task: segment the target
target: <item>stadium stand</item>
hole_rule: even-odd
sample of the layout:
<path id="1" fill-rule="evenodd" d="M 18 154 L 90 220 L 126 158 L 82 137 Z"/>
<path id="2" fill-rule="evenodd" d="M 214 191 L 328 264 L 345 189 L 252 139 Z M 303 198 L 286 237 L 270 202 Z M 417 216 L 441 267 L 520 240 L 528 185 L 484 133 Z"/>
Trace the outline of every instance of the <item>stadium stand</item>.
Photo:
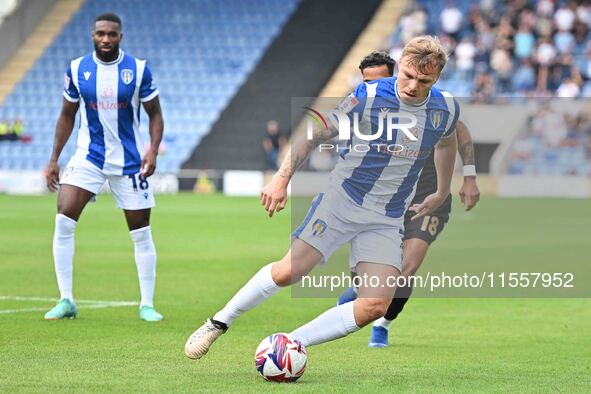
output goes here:
<path id="1" fill-rule="evenodd" d="M 529 115 L 528 129 L 526 133 L 518 138 L 512 146 L 510 174 L 519 175 L 552 175 L 556 176 L 571 175 L 586 176 L 591 175 L 591 145 L 589 141 L 591 134 L 591 117 L 590 108 L 577 108 L 576 103 L 557 100 L 543 102 L 531 107 Z"/>
<path id="2" fill-rule="evenodd" d="M 308 105 L 313 104 L 313 97 L 319 94 L 374 15 L 383 0 L 347 0 L 304 0 L 299 3 L 297 10 L 266 52 L 260 63 L 233 99 L 213 128 L 183 167 L 187 169 L 208 169 L 225 170 L 229 169 L 260 170 L 265 169 L 265 159 L 262 143 L 266 121 L 271 119 L 278 120 L 280 129 L 284 131 L 290 128 L 292 96 L 310 98 Z"/>
<path id="3" fill-rule="evenodd" d="M 165 118 L 164 152 L 159 159 L 159 169 L 163 172 L 175 172 L 191 153 L 260 60 L 261 56 L 298 5 L 298 0 L 226 0 L 222 2 L 211 0 L 177 0 L 172 8 L 167 2 L 156 1 L 130 0 L 123 2 L 115 0 L 87 0 L 0 107 L 0 119 L 22 118 L 32 142 L 28 144 L 0 143 L 0 170 L 38 170 L 44 168 L 50 155 L 55 123 L 60 110 L 63 76 L 69 61 L 93 50 L 90 35 L 91 22 L 98 13 L 109 11 L 118 13 L 123 19 L 124 38 L 121 47 L 134 56 L 147 59 L 161 91 L 161 101 Z M 61 157 L 62 164 L 75 151 L 76 129 Z M 147 117 L 142 117 L 141 131 L 147 143 Z"/>
<path id="4" fill-rule="evenodd" d="M 413 37 L 422 34 L 436 34 L 447 48 L 451 56 L 438 85 L 468 102 L 481 103 L 494 103 L 500 100 L 527 99 L 531 101 L 541 97 L 577 98 L 581 100 L 591 96 L 591 1 L 517 0 L 513 1 L 487 0 L 474 1 L 470 0 L 441 1 L 437 0 L 416 0 L 410 1 L 386 47 L 394 58 L 399 60 L 403 44 Z M 591 127 L 588 114 L 582 113 L 573 117 L 559 111 L 552 114 L 551 106 L 543 106 L 530 114 L 529 127 L 518 134 L 512 145 L 508 172 L 512 174 L 545 175 L 591 175 Z M 539 127 L 554 122 L 552 128 L 543 130 Z"/>
<path id="5" fill-rule="evenodd" d="M 398 60 L 403 44 L 413 37 L 424 33 L 438 35 L 452 56 L 439 83 L 445 89 L 454 92 L 456 96 L 470 97 L 479 102 L 488 102 L 494 96 L 524 97 L 529 96 L 591 97 L 591 46 L 589 42 L 591 23 L 591 3 L 587 1 L 518 0 L 514 1 L 486 0 L 477 1 L 467 0 L 444 1 L 434 0 L 416 0 L 410 2 L 388 44 L 392 56 Z"/>

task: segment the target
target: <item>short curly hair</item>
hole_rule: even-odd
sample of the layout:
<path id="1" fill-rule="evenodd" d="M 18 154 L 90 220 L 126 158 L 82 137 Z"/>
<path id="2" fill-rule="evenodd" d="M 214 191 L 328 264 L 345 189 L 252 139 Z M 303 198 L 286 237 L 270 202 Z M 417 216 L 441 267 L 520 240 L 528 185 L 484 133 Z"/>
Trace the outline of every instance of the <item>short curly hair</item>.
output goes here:
<path id="1" fill-rule="evenodd" d="M 93 27 L 95 26 L 96 22 L 101 21 L 105 21 L 117 23 L 121 31 L 122 27 L 122 23 L 121 19 L 117 14 L 109 12 L 98 15 L 94 20 L 93 23 Z"/>
<path id="2" fill-rule="evenodd" d="M 396 63 L 394 59 L 386 52 L 382 51 L 374 51 L 368 55 L 363 58 L 359 66 L 360 71 L 363 72 L 367 68 L 380 66 L 387 65 L 390 75 L 393 75 L 394 71 L 394 67 Z"/>

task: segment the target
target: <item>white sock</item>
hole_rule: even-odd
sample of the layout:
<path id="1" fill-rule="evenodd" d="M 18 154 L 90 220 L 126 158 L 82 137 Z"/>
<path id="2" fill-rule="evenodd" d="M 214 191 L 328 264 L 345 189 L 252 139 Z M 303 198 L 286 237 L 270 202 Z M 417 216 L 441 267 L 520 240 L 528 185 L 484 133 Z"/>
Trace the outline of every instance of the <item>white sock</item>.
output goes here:
<path id="1" fill-rule="evenodd" d="M 384 317 L 377 319 L 373 324 L 374 327 L 382 327 L 388 330 L 392 322 L 392 320 L 388 320 Z"/>
<path id="2" fill-rule="evenodd" d="M 260 269 L 234 296 L 225 306 L 225 307 L 214 315 L 213 319 L 220 322 L 224 323 L 228 326 L 239 316 L 253 308 L 260 303 L 278 292 L 282 288 L 273 281 L 271 273 L 271 268 L 273 264 L 268 264 Z"/>
<path id="3" fill-rule="evenodd" d="M 74 220 L 62 214 L 57 214 L 55 220 L 55 226 L 53 244 L 54 265 L 61 299 L 67 298 L 73 301 L 72 281 L 74 246 L 74 233 L 77 222 Z"/>
<path id="4" fill-rule="evenodd" d="M 137 266 L 141 297 L 140 306 L 146 305 L 152 307 L 154 294 L 156 270 L 156 265 L 157 257 L 155 247 L 152 238 L 150 225 L 139 229 L 130 231 L 131 237 L 134 243 L 136 267 Z"/>
<path id="5" fill-rule="evenodd" d="M 319 344 L 343 337 L 360 329 L 355 323 L 354 310 L 354 302 L 350 302 L 329 309 L 313 320 L 295 330 L 291 333 L 295 338 L 300 340 L 304 346 L 309 346 Z"/>

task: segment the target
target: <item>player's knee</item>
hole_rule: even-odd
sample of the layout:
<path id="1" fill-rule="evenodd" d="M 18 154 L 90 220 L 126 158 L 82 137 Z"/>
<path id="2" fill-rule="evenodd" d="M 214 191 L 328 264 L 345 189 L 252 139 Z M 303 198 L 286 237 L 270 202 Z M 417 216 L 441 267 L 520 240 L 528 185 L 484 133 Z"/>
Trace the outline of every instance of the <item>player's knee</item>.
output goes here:
<path id="1" fill-rule="evenodd" d="M 273 281 L 279 286 L 284 287 L 290 285 L 292 281 L 292 277 L 291 266 L 290 262 L 288 262 L 284 259 L 274 264 L 273 264 L 271 272 Z"/>
<path id="2" fill-rule="evenodd" d="M 61 204 L 58 203 L 58 207 L 57 212 L 58 215 L 62 215 L 73 221 L 77 221 L 79 217 L 73 209 L 69 207 L 65 207 Z"/>
<path id="3" fill-rule="evenodd" d="M 363 298 L 359 300 L 363 302 L 362 306 L 364 314 L 367 318 L 368 322 L 373 321 L 384 316 L 386 313 L 390 303 L 391 303 L 391 299 L 383 298 Z"/>

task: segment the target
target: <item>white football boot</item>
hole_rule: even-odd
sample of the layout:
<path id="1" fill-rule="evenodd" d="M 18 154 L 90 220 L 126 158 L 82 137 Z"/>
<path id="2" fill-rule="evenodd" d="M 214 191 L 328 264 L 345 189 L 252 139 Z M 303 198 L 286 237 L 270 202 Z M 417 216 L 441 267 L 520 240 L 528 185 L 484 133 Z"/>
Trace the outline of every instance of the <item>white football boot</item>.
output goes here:
<path id="1" fill-rule="evenodd" d="M 209 318 L 203 325 L 190 335 L 185 345 L 185 353 L 188 358 L 195 359 L 199 359 L 205 355 L 214 341 L 218 339 L 227 329 L 217 328 Z"/>

